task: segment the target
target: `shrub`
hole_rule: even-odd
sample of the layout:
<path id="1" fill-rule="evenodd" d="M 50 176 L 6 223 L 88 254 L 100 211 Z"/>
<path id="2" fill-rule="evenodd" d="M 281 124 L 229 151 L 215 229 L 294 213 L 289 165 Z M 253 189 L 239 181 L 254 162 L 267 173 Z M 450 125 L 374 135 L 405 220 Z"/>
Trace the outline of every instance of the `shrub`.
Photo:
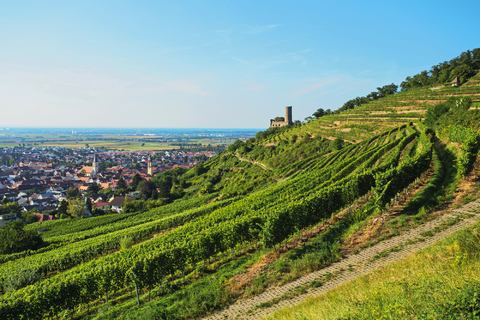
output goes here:
<path id="1" fill-rule="evenodd" d="M 126 236 L 120 240 L 120 246 L 122 250 L 125 250 L 133 246 L 133 241 L 130 237 Z"/>
<path id="2" fill-rule="evenodd" d="M 12 292 L 19 289 L 35 283 L 43 277 L 43 274 L 36 269 L 21 269 L 9 277 L 4 281 L 4 291 L 8 292 Z"/>
<path id="3" fill-rule="evenodd" d="M 23 251 L 29 249 L 35 250 L 41 247 L 44 243 L 42 239 L 35 231 L 31 230 L 24 230 L 24 224 L 17 220 L 10 222 L 0 228 L 0 254 L 9 254 Z"/>

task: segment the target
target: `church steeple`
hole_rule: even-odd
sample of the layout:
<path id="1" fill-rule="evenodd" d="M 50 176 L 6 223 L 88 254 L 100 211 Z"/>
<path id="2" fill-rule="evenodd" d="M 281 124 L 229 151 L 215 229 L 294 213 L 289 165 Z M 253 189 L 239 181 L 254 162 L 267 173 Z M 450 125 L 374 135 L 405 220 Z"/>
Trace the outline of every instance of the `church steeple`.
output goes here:
<path id="1" fill-rule="evenodd" d="M 150 155 L 149 155 L 147 159 L 148 163 L 147 161 L 147 174 L 151 176 L 153 176 L 153 168 L 152 159 Z"/>
<path id="2" fill-rule="evenodd" d="M 99 168 L 99 166 L 96 154 L 95 153 L 94 158 L 92 164 L 92 176 L 98 173 L 99 169 L 98 166 Z"/>

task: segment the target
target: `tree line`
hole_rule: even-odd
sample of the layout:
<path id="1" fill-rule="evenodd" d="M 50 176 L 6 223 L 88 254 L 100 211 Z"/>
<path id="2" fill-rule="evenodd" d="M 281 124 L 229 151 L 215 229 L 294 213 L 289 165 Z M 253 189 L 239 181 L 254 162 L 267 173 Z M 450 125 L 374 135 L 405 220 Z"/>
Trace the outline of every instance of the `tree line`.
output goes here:
<path id="1" fill-rule="evenodd" d="M 320 107 L 312 116 L 305 119 L 307 121 L 327 115 L 338 113 L 361 106 L 363 104 L 397 93 L 399 88 L 402 93 L 413 88 L 419 88 L 429 86 L 448 84 L 457 77 L 460 85 L 475 75 L 480 69 L 480 48 L 476 48 L 462 53 L 457 57 L 449 61 L 444 62 L 434 66 L 429 70 L 422 71 L 418 74 L 411 77 L 409 76 L 398 86 L 393 83 L 379 87 L 374 91 L 364 97 L 357 97 L 346 102 L 340 108 L 333 112 L 329 109 L 325 110 Z"/>
<path id="2" fill-rule="evenodd" d="M 446 83 L 449 83 L 457 77 L 460 84 L 465 82 L 476 74 L 480 68 L 480 48 L 476 48 L 471 51 L 469 50 L 460 54 L 461 55 L 449 61 L 446 61 L 437 65 L 432 66 L 429 71 L 425 70 L 418 74 L 412 77 L 408 77 L 401 83 L 400 87 L 401 91 L 406 91 L 415 88 L 436 85 L 442 85 Z"/>

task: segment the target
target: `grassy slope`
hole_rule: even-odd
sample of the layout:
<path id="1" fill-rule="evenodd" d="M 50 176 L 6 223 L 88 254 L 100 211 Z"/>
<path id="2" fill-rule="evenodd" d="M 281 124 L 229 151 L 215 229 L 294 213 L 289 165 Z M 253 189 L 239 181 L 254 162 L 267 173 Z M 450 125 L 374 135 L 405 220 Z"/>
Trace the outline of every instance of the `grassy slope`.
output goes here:
<path id="1" fill-rule="evenodd" d="M 319 296 L 312 298 L 297 306 L 279 311 L 266 318 L 279 320 L 296 319 L 308 320 L 313 319 L 477 319 L 480 315 L 480 222 L 472 227 L 447 238 L 443 241 L 421 252 L 399 261 L 388 265 Z"/>

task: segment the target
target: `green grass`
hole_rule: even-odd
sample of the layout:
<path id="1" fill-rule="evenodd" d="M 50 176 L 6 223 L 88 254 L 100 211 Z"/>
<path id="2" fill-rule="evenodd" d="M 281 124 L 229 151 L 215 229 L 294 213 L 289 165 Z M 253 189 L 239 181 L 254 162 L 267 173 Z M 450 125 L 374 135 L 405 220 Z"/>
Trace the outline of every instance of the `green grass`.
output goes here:
<path id="1" fill-rule="evenodd" d="M 474 226 L 449 237 L 440 243 L 433 246 L 406 259 L 390 264 L 329 292 L 310 299 L 299 305 L 281 310 L 266 318 L 279 320 L 296 319 L 306 320 L 315 319 L 478 319 L 480 315 L 480 222 Z"/>

